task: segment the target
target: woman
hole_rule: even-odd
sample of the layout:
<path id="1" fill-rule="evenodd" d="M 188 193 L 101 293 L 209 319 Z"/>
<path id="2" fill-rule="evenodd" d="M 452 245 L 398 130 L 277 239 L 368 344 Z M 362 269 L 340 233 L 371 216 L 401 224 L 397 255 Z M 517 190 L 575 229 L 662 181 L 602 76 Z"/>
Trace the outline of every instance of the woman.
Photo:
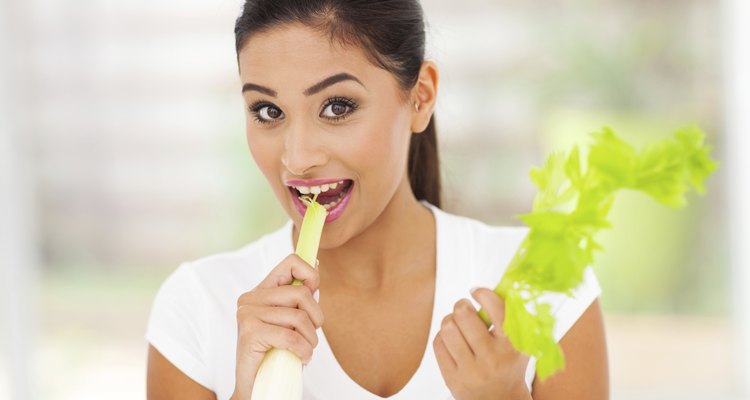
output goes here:
<path id="1" fill-rule="evenodd" d="M 493 227 L 440 211 L 440 186 L 434 117 L 439 74 L 435 63 L 424 60 L 425 34 L 421 7 L 416 0 L 261 0 L 247 1 L 235 27 L 237 55 L 247 118 L 246 133 L 250 151 L 291 220 L 282 228 L 241 249 L 181 265 L 160 288 L 149 323 L 148 395 L 150 399 L 250 399 L 255 375 L 266 351 L 274 347 L 287 348 L 303 359 L 305 399 L 603 399 L 608 397 L 606 353 L 596 278 L 589 272 L 573 298 L 555 297 L 551 300 L 558 320 L 555 333 L 567 357 L 567 369 L 544 382 L 534 379 L 534 361 L 515 351 L 502 333 L 503 303 L 491 290 L 526 232 L 524 228 Z M 305 209 L 298 196 L 319 192 L 318 201 L 330 209 L 319 249 L 317 270 L 292 254 Z M 487 331 L 468 295 L 489 312 L 495 328 Z M 303 281 L 305 286 L 289 286 L 294 277 Z"/>

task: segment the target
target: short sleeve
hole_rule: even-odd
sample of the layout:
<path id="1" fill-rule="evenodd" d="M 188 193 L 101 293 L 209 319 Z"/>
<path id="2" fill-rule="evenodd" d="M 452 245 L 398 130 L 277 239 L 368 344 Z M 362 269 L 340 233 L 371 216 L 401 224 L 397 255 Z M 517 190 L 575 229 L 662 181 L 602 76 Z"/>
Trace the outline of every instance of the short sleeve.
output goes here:
<path id="1" fill-rule="evenodd" d="M 560 293 L 556 293 L 544 296 L 541 300 L 551 304 L 555 321 L 553 336 L 558 343 L 570 329 L 602 292 L 598 280 L 590 266 L 583 271 L 583 279 L 580 285 L 572 291 L 572 296 L 568 296 Z M 535 372 L 536 361 L 532 356 L 527 367 L 526 376 L 527 386 L 531 389 Z"/>
<path id="2" fill-rule="evenodd" d="M 597 279 L 591 267 L 588 267 L 584 270 L 582 283 L 573 291 L 573 296 L 571 297 L 561 294 L 555 294 L 563 299 L 557 303 L 553 310 L 553 314 L 556 320 L 554 331 L 554 339 L 559 342 L 581 316 L 601 293 L 601 288 Z"/>
<path id="3" fill-rule="evenodd" d="M 207 388 L 214 390 L 210 377 L 209 368 L 205 360 L 204 346 L 206 337 L 205 309 L 204 294 L 201 290 L 196 278 L 190 267 L 190 263 L 184 263 L 177 268 L 164 282 L 159 289 L 153 303 L 145 337 L 148 342 L 152 345 L 168 360 L 180 370 L 193 380 Z"/>

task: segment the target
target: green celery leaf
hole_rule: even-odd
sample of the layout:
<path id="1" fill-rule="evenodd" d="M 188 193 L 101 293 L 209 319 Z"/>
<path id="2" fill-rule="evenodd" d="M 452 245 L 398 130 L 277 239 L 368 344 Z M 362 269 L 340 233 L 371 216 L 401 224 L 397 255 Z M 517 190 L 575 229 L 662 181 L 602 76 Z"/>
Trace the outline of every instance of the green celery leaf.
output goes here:
<path id="1" fill-rule="evenodd" d="M 582 282 L 584 269 L 593 264 L 595 252 L 603 248 L 594 238 L 600 230 L 611 227 L 607 217 L 619 189 L 631 189 L 644 192 L 663 204 L 677 207 L 685 204 L 685 194 L 691 185 L 699 194 L 704 191 L 704 181 L 719 165 L 710 157 L 710 147 L 704 144 L 704 134 L 697 126 L 676 130 L 674 137 L 650 143 L 638 154 L 632 146 L 616 136 L 612 129 L 605 127 L 593 134 L 594 141 L 588 152 L 588 165 L 582 171 L 578 147 L 574 147 L 566 157 L 564 153 L 552 153 L 541 168 L 533 168 L 530 173 L 531 180 L 539 188 L 531 212 L 518 216 L 530 229 L 494 291 L 505 299 L 506 312 L 503 328 L 513 346 L 520 351 L 537 358 L 536 373 L 543 380 L 564 366 L 564 355 L 553 337 L 554 318 L 547 304 L 539 302 L 544 293 L 562 293 L 568 295 Z M 489 317 L 483 309 L 478 313 L 486 324 L 490 324 Z M 574 200 L 574 208 L 570 210 L 563 209 Z"/>

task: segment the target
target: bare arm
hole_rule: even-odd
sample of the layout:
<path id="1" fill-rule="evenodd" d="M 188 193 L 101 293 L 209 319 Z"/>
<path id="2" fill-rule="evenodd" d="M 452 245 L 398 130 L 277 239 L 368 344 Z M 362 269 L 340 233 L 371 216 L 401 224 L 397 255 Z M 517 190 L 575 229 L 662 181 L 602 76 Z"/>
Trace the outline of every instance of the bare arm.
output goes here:
<path id="1" fill-rule="evenodd" d="M 213 392 L 191 379 L 171 363 L 157 350 L 149 344 L 148 355 L 147 382 L 147 400 L 170 400 L 174 399 L 197 400 L 216 400 L 216 396 Z"/>
<path id="2" fill-rule="evenodd" d="M 596 299 L 561 340 L 560 344 L 564 352 L 566 361 L 565 370 L 559 372 L 543 382 L 535 378 L 532 391 L 534 400 L 604 400 L 609 399 L 609 377 L 606 344 L 603 321 L 599 299 Z"/>

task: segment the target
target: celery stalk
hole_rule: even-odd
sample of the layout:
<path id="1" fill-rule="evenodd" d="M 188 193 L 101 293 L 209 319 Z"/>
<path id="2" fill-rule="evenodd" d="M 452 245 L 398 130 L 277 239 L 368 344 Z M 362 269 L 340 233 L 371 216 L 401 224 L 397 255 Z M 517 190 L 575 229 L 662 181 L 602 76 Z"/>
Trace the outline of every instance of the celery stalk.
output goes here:
<path id="1" fill-rule="evenodd" d="M 307 206 L 306 211 L 300 231 L 296 248 L 296 254 L 310 265 L 316 267 L 317 254 L 324 224 L 327 216 L 327 210 L 316 201 L 318 195 L 317 194 L 311 199 L 308 197 L 301 197 L 301 199 Z M 296 280 L 292 283 L 296 285 L 301 285 L 300 281 Z"/>
<path id="2" fill-rule="evenodd" d="M 257 373 L 251 397 L 252 400 L 300 400 L 302 396 L 302 364 L 300 358 L 290 351 L 283 349 L 274 348 L 267 352 Z M 295 253 L 312 266 L 316 268 L 317 253 L 323 228 L 327 214 L 327 210 L 323 206 L 316 202 L 317 194 L 312 199 L 305 197 L 300 198 L 307 206 L 300 231 Z M 302 285 L 301 281 L 295 279 L 291 285 Z"/>

